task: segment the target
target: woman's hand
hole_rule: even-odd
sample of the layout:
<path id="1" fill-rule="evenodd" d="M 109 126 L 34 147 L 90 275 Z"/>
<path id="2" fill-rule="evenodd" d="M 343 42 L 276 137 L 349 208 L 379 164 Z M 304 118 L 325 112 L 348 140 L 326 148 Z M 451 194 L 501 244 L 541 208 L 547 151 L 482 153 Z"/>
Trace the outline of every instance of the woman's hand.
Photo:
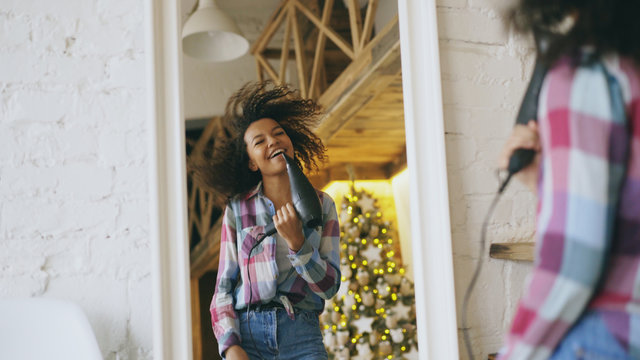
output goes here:
<path id="1" fill-rule="evenodd" d="M 502 169 L 507 169 L 510 158 L 514 151 L 521 148 L 526 149 L 531 149 L 537 152 L 532 163 L 518 172 L 515 176 L 518 180 L 525 184 L 531 191 L 535 193 L 537 184 L 539 169 L 540 153 L 541 147 L 537 122 L 531 119 L 527 125 L 516 125 L 511 135 L 503 147 L 499 160 L 499 167 Z"/>
<path id="2" fill-rule="evenodd" d="M 297 252 L 302 246 L 304 242 L 304 236 L 302 230 L 302 224 L 296 213 L 296 212 L 293 206 L 290 202 L 279 208 L 273 218 L 274 223 L 278 232 L 285 240 L 291 250 Z"/>
<path id="3" fill-rule="evenodd" d="M 237 345 L 233 345 L 226 350 L 224 354 L 225 354 L 225 359 L 230 360 L 249 360 L 249 358 L 247 354 L 241 346 Z"/>

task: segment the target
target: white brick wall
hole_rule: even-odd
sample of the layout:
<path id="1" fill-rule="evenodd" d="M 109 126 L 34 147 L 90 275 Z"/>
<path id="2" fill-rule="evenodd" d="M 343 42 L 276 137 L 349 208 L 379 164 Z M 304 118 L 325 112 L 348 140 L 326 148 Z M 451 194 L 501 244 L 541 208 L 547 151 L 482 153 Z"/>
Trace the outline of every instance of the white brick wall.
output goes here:
<path id="1" fill-rule="evenodd" d="M 505 2 L 494 0 L 438 0 L 438 22 L 448 169 L 454 261 L 455 285 L 458 312 L 459 330 L 462 299 L 478 258 L 481 224 L 498 185 L 495 174 L 497 156 L 510 131 L 526 85 L 533 60 L 533 49 L 523 36 L 517 36 L 505 27 L 499 6 L 504 6 Z M 474 292 L 469 311 L 470 331 L 476 359 L 487 359 L 487 354 L 499 351 L 504 332 L 508 327 L 523 286 L 523 281 L 531 265 L 488 258 L 488 247 L 490 242 L 529 241 L 533 235 L 535 202 L 533 196 L 520 185 L 513 182 L 503 196 L 490 223 L 482 272 Z M 460 331 L 460 357 L 467 358 Z"/>
<path id="2" fill-rule="evenodd" d="M 78 303 L 87 314 L 105 359 L 150 359 L 152 345 L 149 235 L 145 103 L 143 1 L 81 0 L 3 0 L 0 11 L 0 298 L 38 296 L 67 299 Z"/>

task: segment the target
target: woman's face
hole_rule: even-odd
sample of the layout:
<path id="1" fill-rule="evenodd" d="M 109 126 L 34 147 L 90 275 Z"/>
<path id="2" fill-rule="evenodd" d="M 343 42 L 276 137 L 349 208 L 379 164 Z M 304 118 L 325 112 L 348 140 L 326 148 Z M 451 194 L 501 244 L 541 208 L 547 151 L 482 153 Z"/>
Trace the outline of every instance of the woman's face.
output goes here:
<path id="1" fill-rule="evenodd" d="M 284 153 L 292 159 L 294 155 L 292 142 L 284 130 L 275 120 L 268 118 L 263 118 L 252 123 L 245 132 L 244 137 L 246 148 L 249 158 L 249 169 L 252 171 L 260 170 L 262 176 L 275 175 L 287 170 L 286 169 L 286 163 L 280 154 Z"/>

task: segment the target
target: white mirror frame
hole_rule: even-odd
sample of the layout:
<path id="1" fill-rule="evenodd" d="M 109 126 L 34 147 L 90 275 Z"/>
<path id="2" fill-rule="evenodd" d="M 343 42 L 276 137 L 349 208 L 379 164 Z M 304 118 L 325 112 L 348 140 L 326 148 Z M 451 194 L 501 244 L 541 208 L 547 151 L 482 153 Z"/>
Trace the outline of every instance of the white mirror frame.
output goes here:
<path id="1" fill-rule="evenodd" d="M 410 180 L 411 226 L 415 281 L 419 350 L 420 359 L 458 359 L 458 348 L 446 161 L 435 0 L 398 0 L 402 61 L 405 119 L 407 138 L 407 158 Z M 187 236 L 185 155 L 180 28 L 180 3 L 175 0 L 146 0 L 146 37 L 150 172 L 150 233 L 152 249 L 152 286 L 154 359 L 180 359 L 189 360 L 193 359 L 190 307 L 189 276 L 189 256 Z"/>
<path id="2" fill-rule="evenodd" d="M 444 128 L 436 8 L 435 0 L 398 0 L 399 16 L 407 156 L 407 166 L 409 170 L 411 227 L 418 336 L 420 359 L 459 359 L 451 236 Z"/>

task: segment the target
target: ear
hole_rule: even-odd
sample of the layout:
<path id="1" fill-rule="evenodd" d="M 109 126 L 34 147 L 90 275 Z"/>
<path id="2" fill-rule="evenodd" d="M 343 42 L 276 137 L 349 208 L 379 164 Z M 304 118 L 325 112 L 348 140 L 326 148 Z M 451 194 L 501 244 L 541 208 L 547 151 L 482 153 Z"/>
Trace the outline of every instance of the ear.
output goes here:
<path id="1" fill-rule="evenodd" d="M 254 161 L 250 159 L 248 165 L 249 169 L 254 172 L 258 170 L 258 167 Z"/>

